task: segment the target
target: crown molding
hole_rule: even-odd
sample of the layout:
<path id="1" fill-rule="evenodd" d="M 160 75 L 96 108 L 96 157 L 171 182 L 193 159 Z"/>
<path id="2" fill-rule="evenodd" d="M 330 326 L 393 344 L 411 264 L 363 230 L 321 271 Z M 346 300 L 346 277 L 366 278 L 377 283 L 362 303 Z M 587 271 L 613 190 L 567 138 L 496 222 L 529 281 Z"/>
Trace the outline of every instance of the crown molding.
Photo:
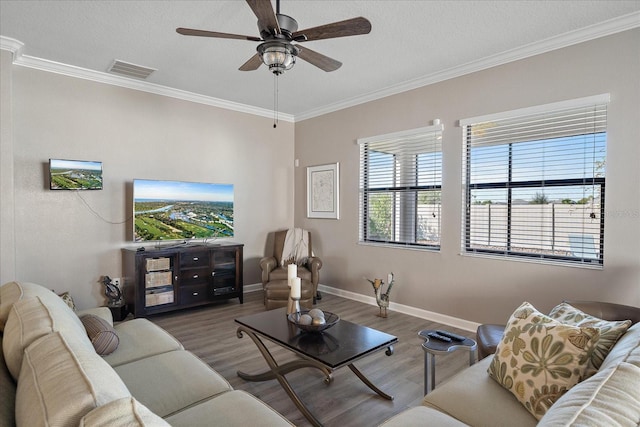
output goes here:
<path id="1" fill-rule="evenodd" d="M 273 111 L 248 105 L 172 88 L 145 81 L 137 80 L 102 72 L 87 69 L 31 56 L 22 54 L 24 43 L 0 35 L 0 48 L 13 52 L 14 58 L 12 62 L 16 65 L 87 80 L 126 88 L 211 106 L 273 119 Z M 294 122 L 293 115 L 279 112 L 278 119 L 287 122 Z"/>
<path id="2" fill-rule="evenodd" d="M 279 119 L 288 122 L 297 122 L 330 113 L 454 78 L 577 44 L 640 27 L 640 12 L 635 12 L 577 30 L 529 44 L 520 48 L 507 51 L 459 66 L 421 77 L 365 94 L 304 112 L 296 115 L 279 113 Z M 24 44 L 17 40 L 0 35 L 0 49 L 12 51 L 14 64 L 27 67 L 141 91 L 263 117 L 273 118 L 273 111 L 265 109 L 181 90 L 160 85 L 82 68 L 34 57 L 23 55 Z"/>
<path id="3" fill-rule="evenodd" d="M 629 14 L 557 36 L 549 38 L 515 49 L 510 50 L 459 66 L 411 80 L 360 96 L 352 98 L 295 115 L 296 122 L 319 116 L 408 91 L 508 63 L 599 38 L 640 27 L 640 11 Z"/>
<path id="4" fill-rule="evenodd" d="M 8 37 L 0 36 L 0 50 L 5 50 L 10 51 L 13 55 L 14 59 L 21 56 L 23 50 L 24 44 L 18 40 Z"/>

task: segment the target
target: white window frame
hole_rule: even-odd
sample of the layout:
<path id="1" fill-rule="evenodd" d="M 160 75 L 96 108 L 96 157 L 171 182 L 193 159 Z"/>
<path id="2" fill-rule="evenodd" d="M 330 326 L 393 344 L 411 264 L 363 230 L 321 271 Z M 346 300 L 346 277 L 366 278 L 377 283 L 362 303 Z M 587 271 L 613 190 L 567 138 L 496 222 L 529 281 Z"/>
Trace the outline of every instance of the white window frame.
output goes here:
<path id="1" fill-rule="evenodd" d="M 606 106 L 610 100 L 610 94 L 603 94 L 593 96 L 470 118 L 460 120 L 459 124 L 463 129 L 463 181 L 463 205 L 461 251 L 463 255 L 477 255 L 547 263 L 556 263 L 564 265 L 594 268 L 602 268 L 604 264 L 604 217 L 605 175 L 599 176 L 592 172 L 591 177 L 582 181 L 594 188 L 599 188 L 599 207 L 592 207 L 591 218 L 599 221 L 599 237 L 595 253 L 586 254 L 585 243 L 582 252 L 570 250 L 566 256 L 561 256 L 556 253 L 534 253 L 533 249 L 513 249 L 508 238 L 504 249 L 497 249 L 490 246 L 480 250 L 477 245 L 473 244 L 471 237 L 476 230 L 472 229 L 476 221 L 472 220 L 472 188 L 476 190 L 505 184 L 509 194 L 524 183 L 511 179 L 512 166 L 508 165 L 509 177 L 507 181 L 496 179 L 496 183 L 475 184 L 471 182 L 473 178 L 471 148 L 475 137 L 471 130 L 475 124 L 477 129 L 483 126 L 508 123 L 525 124 L 517 130 L 506 130 L 498 136 L 484 136 L 486 142 L 474 143 L 498 146 L 509 146 L 526 141 L 556 140 L 565 137 L 577 137 L 577 135 L 595 135 L 603 132 L 589 133 L 577 130 L 578 126 L 553 123 L 553 128 L 540 127 L 531 131 L 536 137 L 519 137 L 517 133 L 528 133 L 530 129 L 525 127 L 528 119 L 546 114 L 555 119 L 566 111 L 583 108 L 605 108 L 604 117 L 604 131 L 606 148 Z M 549 181 L 545 182 L 542 178 L 542 188 L 548 188 L 544 185 L 556 185 L 559 190 L 571 185 L 572 180 L 567 179 L 566 184 L 561 180 Z M 508 204 L 507 222 L 508 235 L 511 236 L 512 205 L 510 200 Z M 555 229 L 555 217 L 551 219 Z M 540 237 L 542 242 L 549 237 Z M 594 119 L 599 121 L 601 127 L 602 119 Z M 539 183 L 531 182 L 532 186 Z M 488 235 L 492 233 L 489 227 Z"/>
<path id="2" fill-rule="evenodd" d="M 441 237 L 442 148 L 442 133 L 444 129 L 439 120 L 435 120 L 433 125 L 425 127 L 370 137 L 357 139 L 360 148 L 359 225 L 359 244 L 383 245 L 405 248 L 439 250 Z M 391 227 L 390 236 L 386 238 L 372 235 L 369 224 L 370 216 L 370 195 L 390 195 L 392 199 Z M 369 186 L 370 180 L 374 180 L 383 173 L 369 160 L 373 152 L 393 156 L 392 166 L 387 168 L 393 172 L 383 185 Z M 425 220 L 421 214 L 418 199 L 421 192 L 437 192 L 437 203 L 433 204 L 429 219 Z M 432 159 L 428 166 L 420 165 L 419 155 L 437 153 L 438 160 Z M 424 224 L 429 223 L 429 239 L 425 238 Z M 426 243 L 430 241 L 438 243 Z"/>

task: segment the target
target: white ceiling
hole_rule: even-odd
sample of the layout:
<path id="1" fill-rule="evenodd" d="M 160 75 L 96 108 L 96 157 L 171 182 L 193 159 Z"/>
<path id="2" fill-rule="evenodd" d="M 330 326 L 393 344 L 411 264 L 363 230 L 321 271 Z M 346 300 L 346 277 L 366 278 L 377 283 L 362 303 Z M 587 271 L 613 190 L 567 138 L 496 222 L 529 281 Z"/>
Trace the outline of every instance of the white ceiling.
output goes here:
<path id="1" fill-rule="evenodd" d="M 301 60 L 289 71 L 279 77 L 279 111 L 296 120 L 382 96 L 593 38 L 640 26 L 640 1 L 599 1 L 577 0 L 549 1 L 440 1 L 368 0 L 364 1 L 281 0 L 281 13 L 294 17 L 302 29 L 359 16 L 367 17 L 372 23 L 371 34 L 305 43 L 310 48 L 344 63 L 339 70 L 327 73 Z M 255 53 L 256 42 L 181 36 L 174 31 L 178 26 L 222 32 L 258 36 L 255 16 L 244 1 L 83 1 L 1 0 L 0 5 L 0 34 L 4 41 L 14 39 L 24 44 L 21 53 L 24 58 L 52 61 L 50 68 L 64 64 L 105 74 L 114 59 L 158 69 L 148 79 L 154 86 L 228 101 L 270 111 L 274 106 L 274 78 L 264 66 L 253 72 L 241 72 L 237 68 Z"/>

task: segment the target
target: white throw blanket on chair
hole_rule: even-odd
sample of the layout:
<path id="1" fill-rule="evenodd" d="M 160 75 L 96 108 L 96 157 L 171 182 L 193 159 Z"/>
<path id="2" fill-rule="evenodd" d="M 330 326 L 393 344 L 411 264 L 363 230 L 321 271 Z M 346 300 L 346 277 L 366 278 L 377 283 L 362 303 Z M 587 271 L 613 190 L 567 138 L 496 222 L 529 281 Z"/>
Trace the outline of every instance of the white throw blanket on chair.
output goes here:
<path id="1" fill-rule="evenodd" d="M 309 255 L 309 244 L 308 231 L 300 228 L 294 228 L 287 231 L 283 247 L 283 252 L 281 258 L 281 265 L 284 266 L 291 263 L 301 265 L 306 263 Z"/>

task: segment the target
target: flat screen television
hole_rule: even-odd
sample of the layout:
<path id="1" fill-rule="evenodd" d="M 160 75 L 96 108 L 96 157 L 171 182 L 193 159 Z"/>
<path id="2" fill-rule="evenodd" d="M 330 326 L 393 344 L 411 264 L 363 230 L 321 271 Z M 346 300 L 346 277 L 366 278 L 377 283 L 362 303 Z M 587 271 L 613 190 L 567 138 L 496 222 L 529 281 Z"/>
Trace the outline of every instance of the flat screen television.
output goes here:
<path id="1" fill-rule="evenodd" d="M 232 184 L 198 183 L 194 182 L 135 179 L 133 183 L 134 241 L 138 242 L 153 241 L 167 241 L 234 237 L 234 192 Z"/>
<path id="2" fill-rule="evenodd" d="M 49 159 L 49 181 L 51 190 L 101 190 L 103 186 L 102 169 L 102 162 L 58 159 Z"/>

